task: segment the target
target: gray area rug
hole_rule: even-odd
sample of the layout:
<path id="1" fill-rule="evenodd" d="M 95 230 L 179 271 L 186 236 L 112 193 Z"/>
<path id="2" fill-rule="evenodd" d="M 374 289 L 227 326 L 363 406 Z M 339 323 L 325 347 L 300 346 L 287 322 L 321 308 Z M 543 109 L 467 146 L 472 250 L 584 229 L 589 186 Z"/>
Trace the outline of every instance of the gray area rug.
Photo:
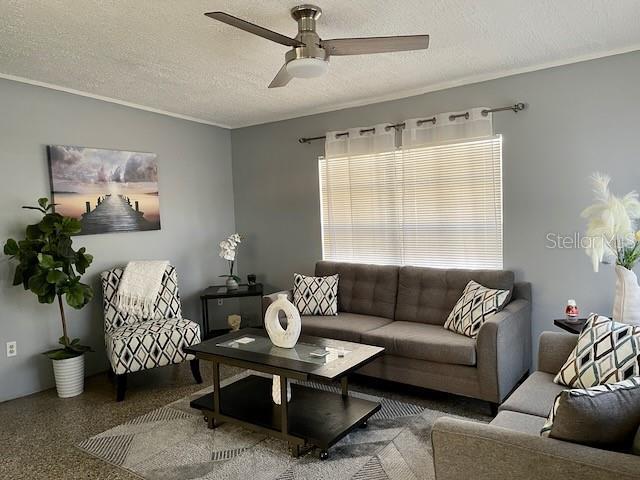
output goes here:
<path id="1" fill-rule="evenodd" d="M 212 431 L 208 429 L 201 413 L 189 407 L 190 400 L 212 390 L 210 386 L 195 394 L 136 418 L 90 438 L 76 445 L 82 450 L 105 461 L 128 470 L 142 478 L 158 480 L 172 479 L 189 480 L 193 479 L 310 480 L 330 479 L 377 480 L 401 480 L 434 479 L 430 433 L 435 420 L 440 417 L 453 415 L 388 398 L 352 391 L 349 395 L 380 401 L 383 407 L 369 421 L 366 429 L 357 429 L 331 448 L 329 460 L 319 461 L 316 449 L 296 459 L 289 455 L 286 442 L 225 423 Z M 322 389 L 339 392 L 337 387 L 320 384 L 300 382 Z M 221 382 L 223 386 L 250 373 L 246 372 Z"/>

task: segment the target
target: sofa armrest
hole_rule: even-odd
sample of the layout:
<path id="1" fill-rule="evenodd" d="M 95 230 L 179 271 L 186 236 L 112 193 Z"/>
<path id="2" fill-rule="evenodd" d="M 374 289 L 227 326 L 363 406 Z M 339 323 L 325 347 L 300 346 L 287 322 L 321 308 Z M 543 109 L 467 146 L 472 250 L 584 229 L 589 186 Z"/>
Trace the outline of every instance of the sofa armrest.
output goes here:
<path id="1" fill-rule="evenodd" d="M 262 314 L 263 320 L 267 309 L 277 298 L 279 296 L 277 295 L 286 294 L 289 301 L 293 301 L 293 290 L 286 290 L 284 291 L 280 291 L 267 295 L 262 296 Z"/>
<path id="2" fill-rule="evenodd" d="M 561 332 L 542 332 L 539 342 L 538 359 L 538 370 L 552 374 L 557 374 L 560 370 L 568 358 L 570 354 L 575 347 L 577 342 L 578 336 L 573 334 Z"/>
<path id="3" fill-rule="evenodd" d="M 524 299 L 518 299 L 511 302 L 501 311 L 493 315 L 481 326 L 477 340 L 477 364 L 482 398 L 489 401 L 499 403 L 507 396 L 529 369 L 531 358 L 531 303 Z"/>
<path id="4" fill-rule="evenodd" d="M 450 418 L 440 418 L 435 423 L 432 430 L 432 437 L 435 473 L 437 480 L 457 480 L 461 479 L 490 480 L 501 478 L 519 480 L 547 480 L 553 478 L 584 480 L 628 480 L 640 478 L 640 456 L 602 450 L 581 445 L 538 436 L 481 423 Z"/>

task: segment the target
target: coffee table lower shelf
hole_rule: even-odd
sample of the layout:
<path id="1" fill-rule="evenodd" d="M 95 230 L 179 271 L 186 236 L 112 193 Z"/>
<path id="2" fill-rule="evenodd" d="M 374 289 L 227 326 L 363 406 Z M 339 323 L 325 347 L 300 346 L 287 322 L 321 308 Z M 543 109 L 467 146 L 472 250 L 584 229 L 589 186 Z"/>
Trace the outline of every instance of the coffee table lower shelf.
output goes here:
<path id="1" fill-rule="evenodd" d="M 239 424 L 251 429 L 284 439 L 296 445 L 296 449 L 301 445 L 320 447 L 324 452 L 354 429 L 366 425 L 367 420 L 381 408 L 380 403 L 352 397 L 345 397 L 338 393 L 330 392 L 296 384 L 291 384 L 291 400 L 288 404 L 288 425 L 287 432 L 281 432 L 281 407 L 273 402 L 271 397 L 272 379 L 260 376 L 250 375 L 220 389 L 220 412 L 215 414 L 213 392 L 191 401 L 191 407 L 203 411 L 204 415 L 219 422 L 227 421 Z"/>

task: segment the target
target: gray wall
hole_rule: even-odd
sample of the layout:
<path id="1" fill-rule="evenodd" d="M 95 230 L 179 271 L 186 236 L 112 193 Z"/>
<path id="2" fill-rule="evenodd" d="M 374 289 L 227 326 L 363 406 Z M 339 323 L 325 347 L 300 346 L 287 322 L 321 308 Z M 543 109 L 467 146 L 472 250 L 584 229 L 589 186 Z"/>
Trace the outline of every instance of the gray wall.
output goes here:
<path id="1" fill-rule="evenodd" d="M 322 254 L 319 210 L 317 157 L 323 153 L 323 141 L 304 146 L 297 142 L 297 137 L 322 135 L 325 131 L 390 122 L 477 106 L 503 106 L 519 101 L 528 102 L 529 109 L 519 114 L 503 113 L 494 116 L 495 131 L 504 135 L 504 267 L 515 271 L 518 279 L 533 283 L 533 338 L 537 339 L 541 331 L 554 328 L 551 320 L 561 317 L 567 298 L 575 298 L 584 313 L 596 311 L 606 314 L 611 311 L 614 282 L 612 267 L 604 267 L 598 275 L 593 273 L 584 251 L 546 248 L 546 234 L 552 232 L 569 234 L 585 229 L 579 212 L 592 201 L 587 176 L 598 170 L 609 173 L 614 179 L 613 188 L 621 194 L 640 186 L 640 51 L 622 55 L 479 83 L 403 99 L 236 130 L 232 131 L 234 191 L 237 230 L 248 237 L 242 256 L 244 272 L 256 272 L 271 290 L 290 287 L 293 271 L 312 272 L 314 263 Z"/>
<path id="2" fill-rule="evenodd" d="M 81 311 L 68 310 L 70 332 L 92 346 L 97 352 L 88 355 L 87 374 L 106 369 L 98 277 L 101 271 L 122 264 L 131 259 L 168 259 L 177 266 L 185 317 L 200 321 L 198 291 L 224 273 L 224 265 L 217 255 L 217 243 L 234 231 L 234 222 L 230 132 L 226 130 L 37 87 L 0 80 L 0 222 L 0 240 L 21 235 L 26 224 L 36 222 L 39 214 L 19 209 L 21 205 L 34 203 L 36 198 L 50 194 L 45 145 L 52 143 L 152 152 L 158 153 L 162 231 L 95 235 L 76 237 L 73 243 L 84 246 L 96 257 L 85 278 L 97 289 L 98 294 L 92 303 Z M 0 256 L 0 401 L 28 394 L 54 385 L 50 363 L 40 352 L 54 347 L 61 331 L 56 305 L 39 305 L 35 296 L 19 287 L 11 287 L 13 267 L 4 256 Z M 18 356 L 6 358 L 5 343 L 13 340 L 18 341 Z"/>

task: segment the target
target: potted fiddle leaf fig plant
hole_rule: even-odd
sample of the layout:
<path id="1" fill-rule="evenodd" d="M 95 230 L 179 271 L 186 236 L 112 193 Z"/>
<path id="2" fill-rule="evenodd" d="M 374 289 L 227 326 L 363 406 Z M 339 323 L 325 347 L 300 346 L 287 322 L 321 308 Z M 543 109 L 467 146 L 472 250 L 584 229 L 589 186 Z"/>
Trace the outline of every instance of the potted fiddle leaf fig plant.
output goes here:
<path id="1" fill-rule="evenodd" d="M 80 232 L 82 224 L 76 219 L 63 216 L 53 211 L 55 206 L 46 198 L 39 198 L 37 206 L 26 206 L 22 208 L 40 211 L 44 215 L 39 222 L 26 227 L 25 238 L 21 240 L 8 239 L 4 246 L 4 253 L 18 262 L 14 274 L 13 285 L 22 285 L 25 290 L 29 290 L 36 295 L 40 303 L 51 304 L 57 301 L 59 308 L 63 335 L 59 339 L 60 347 L 43 353 L 52 360 L 58 395 L 62 398 L 71 397 L 82 393 L 84 380 L 84 352 L 92 351 L 90 347 L 81 344 L 79 339 L 69 337 L 63 302 L 63 298 L 70 307 L 81 310 L 93 297 L 92 287 L 81 282 L 81 277 L 94 259 L 83 247 L 77 250 L 73 250 L 71 236 Z"/>

